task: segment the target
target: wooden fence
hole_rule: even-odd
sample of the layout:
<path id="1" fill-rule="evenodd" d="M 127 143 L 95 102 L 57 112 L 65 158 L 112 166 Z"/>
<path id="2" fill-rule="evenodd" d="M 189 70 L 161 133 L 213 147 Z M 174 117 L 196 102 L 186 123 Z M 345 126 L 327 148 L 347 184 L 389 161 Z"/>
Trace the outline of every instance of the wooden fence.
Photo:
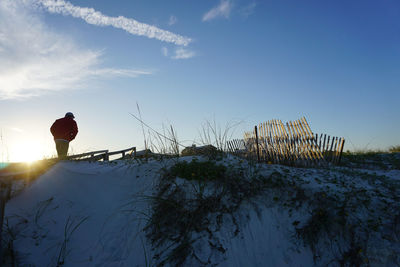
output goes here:
<path id="1" fill-rule="evenodd" d="M 344 138 L 332 137 L 325 134 L 314 134 L 311 129 L 306 119 L 304 117 L 294 122 L 290 121 L 285 124 L 280 120 L 273 120 L 262 123 L 255 127 L 252 132 L 245 132 L 243 140 L 232 140 L 227 143 L 228 151 L 236 155 L 256 159 L 260 162 L 265 162 L 295 166 L 325 166 L 329 164 L 339 164 L 345 142 Z"/>

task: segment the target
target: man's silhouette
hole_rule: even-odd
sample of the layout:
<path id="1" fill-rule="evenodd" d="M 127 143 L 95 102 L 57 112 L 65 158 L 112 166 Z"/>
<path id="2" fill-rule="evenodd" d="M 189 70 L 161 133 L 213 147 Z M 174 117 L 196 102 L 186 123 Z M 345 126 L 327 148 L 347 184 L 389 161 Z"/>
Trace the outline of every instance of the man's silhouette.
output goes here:
<path id="1" fill-rule="evenodd" d="M 50 129 L 51 132 L 54 138 L 59 159 L 60 158 L 66 158 L 69 146 L 69 142 L 73 140 L 77 136 L 78 130 L 77 123 L 75 122 L 73 113 L 67 111 L 64 118 L 57 119 L 53 124 Z"/>

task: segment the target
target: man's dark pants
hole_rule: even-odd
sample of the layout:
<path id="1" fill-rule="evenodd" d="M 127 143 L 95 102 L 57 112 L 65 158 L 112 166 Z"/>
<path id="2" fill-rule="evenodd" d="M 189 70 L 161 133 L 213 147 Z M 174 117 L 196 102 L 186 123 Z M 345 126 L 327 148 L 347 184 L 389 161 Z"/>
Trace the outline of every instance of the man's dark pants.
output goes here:
<path id="1" fill-rule="evenodd" d="M 68 150 L 69 146 L 69 142 L 65 140 L 59 139 L 57 139 L 53 141 L 55 141 L 57 153 L 59 158 L 65 158 L 67 155 Z"/>

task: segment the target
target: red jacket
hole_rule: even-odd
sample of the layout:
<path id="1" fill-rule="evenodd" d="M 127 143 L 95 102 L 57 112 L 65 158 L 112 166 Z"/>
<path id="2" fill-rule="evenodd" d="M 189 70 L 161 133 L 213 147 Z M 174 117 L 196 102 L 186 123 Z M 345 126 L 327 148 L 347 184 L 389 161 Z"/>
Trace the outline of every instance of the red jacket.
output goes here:
<path id="1" fill-rule="evenodd" d="M 56 139 L 63 139 L 68 141 L 72 141 L 76 136 L 78 132 L 78 129 L 77 124 L 73 118 L 69 117 L 65 117 L 56 120 L 51 127 L 50 130 L 55 140 Z"/>

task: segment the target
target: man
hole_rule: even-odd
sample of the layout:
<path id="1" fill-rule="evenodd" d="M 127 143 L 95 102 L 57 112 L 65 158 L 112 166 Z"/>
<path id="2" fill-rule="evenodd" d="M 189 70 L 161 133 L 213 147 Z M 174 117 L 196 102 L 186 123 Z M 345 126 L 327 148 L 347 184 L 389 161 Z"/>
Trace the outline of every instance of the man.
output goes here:
<path id="1" fill-rule="evenodd" d="M 66 158 L 69 146 L 69 142 L 73 140 L 77 136 L 78 130 L 77 123 L 75 122 L 73 113 L 67 111 L 64 118 L 57 119 L 53 124 L 50 129 L 51 132 L 54 138 L 59 159 L 60 158 Z"/>

